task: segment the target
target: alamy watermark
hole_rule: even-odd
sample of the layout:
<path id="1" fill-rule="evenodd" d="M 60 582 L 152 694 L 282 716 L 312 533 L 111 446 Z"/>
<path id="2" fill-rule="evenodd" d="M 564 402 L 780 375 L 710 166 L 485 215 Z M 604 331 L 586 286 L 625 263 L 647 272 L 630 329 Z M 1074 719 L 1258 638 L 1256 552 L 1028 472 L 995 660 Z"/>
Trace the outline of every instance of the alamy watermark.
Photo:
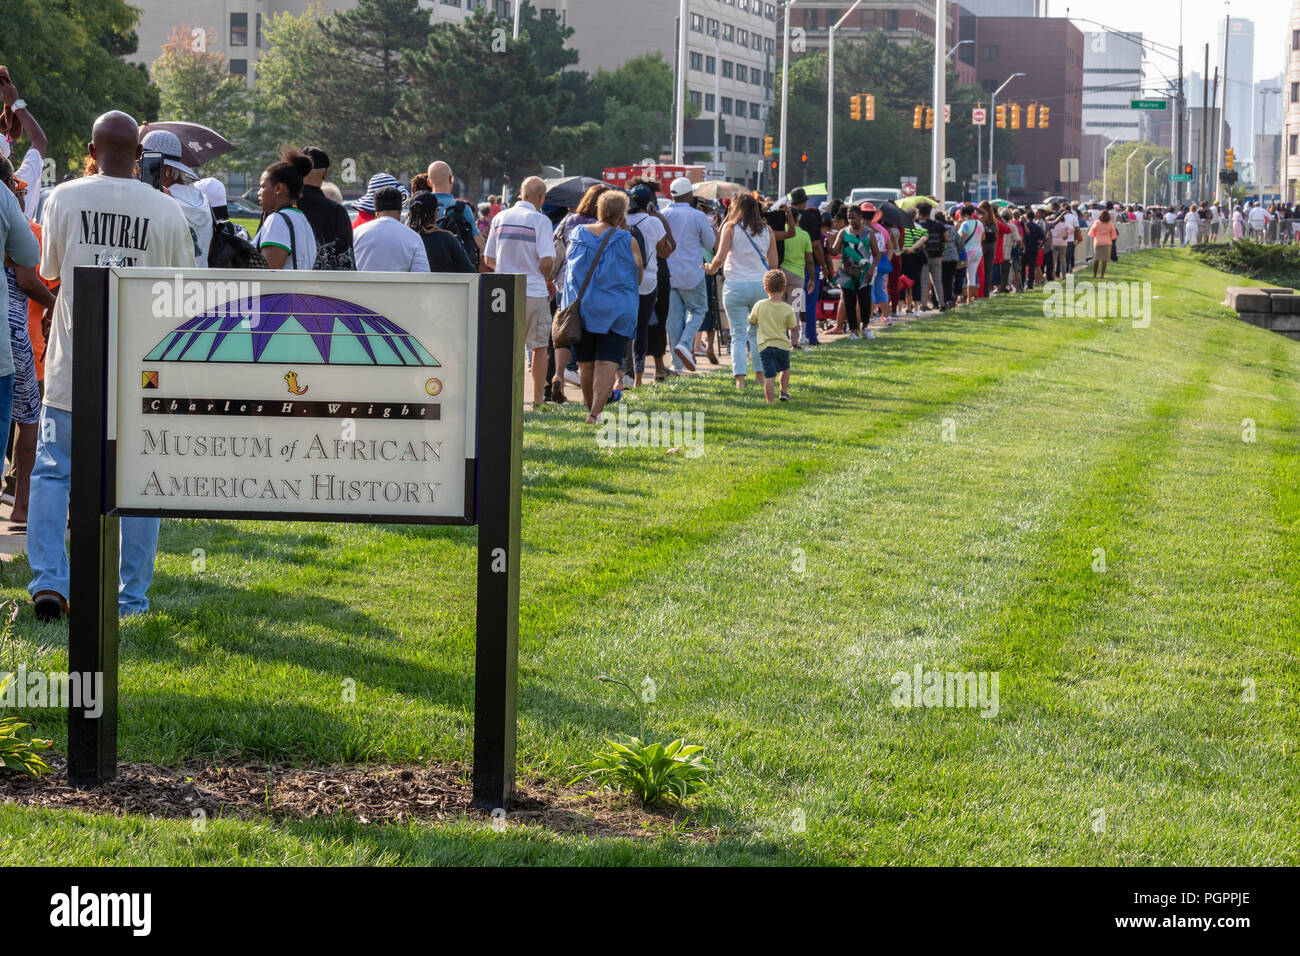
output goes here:
<path id="1" fill-rule="evenodd" d="M 704 453 L 704 413 L 654 411 L 649 413 L 639 411 L 629 412 L 626 403 L 620 403 L 617 412 L 602 411 L 596 436 L 597 444 L 603 448 L 684 448 L 686 458 L 698 458 Z"/>
<path id="2" fill-rule="evenodd" d="M 1132 328 L 1145 328 L 1150 326 L 1152 294 L 1150 282 L 1127 282 L 1076 280 L 1074 274 L 1070 272 L 1063 281 L 1053 280 L 1044 285 L 1043 313 L 1045 317 L 1060 318 L 1132 319 Z"/>
<path id="3" fill-rule="evenodd" d="M 152 285 L 152 315 L 158 318 L 192 317 L 204 314 L 255 318 L 260 315 L 260 281 L 225 281 L 185 279 L 177 273 L 172 281 L 160 280 Z"/>
<path id="4" fill-rule="evenodd" d="M 55 672 L 29 671 L 21 664 L 15 672 L 0 672 L 0 708 L 78 708 L 83 710 L 85 718 L 99 718 L 103 711 L 103 672 Z"/>
<path id="5" fill-rule="evenodd" d="M 898 671 L 891 676 L 891 703 L 898 708 L 922 707 L 979 708 L 981 718 L 995 718 L 999 710 L 999 672 L 943 672 L 924 669 L 918 662 L 912 672 Z"/>

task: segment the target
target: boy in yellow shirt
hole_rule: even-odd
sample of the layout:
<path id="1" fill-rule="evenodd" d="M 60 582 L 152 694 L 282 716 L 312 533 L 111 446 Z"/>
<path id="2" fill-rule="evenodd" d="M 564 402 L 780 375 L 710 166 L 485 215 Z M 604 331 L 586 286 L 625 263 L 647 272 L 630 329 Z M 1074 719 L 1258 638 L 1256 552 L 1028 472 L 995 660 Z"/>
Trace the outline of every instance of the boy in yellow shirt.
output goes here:
<path id="1" fill-rule="evenodd" d="M 763 283 L 769 298 L 754 305 L 749 312 L 749 324 L 757 326 L 759 357 L 763 364 L 765 397 L 768 404 L 774 403 L 774 383 L 779 372 L 780 378 L 780 401 L 789 402 L 790 350 L 789 331 L 798 327 L 797 313 L 784 300 L 787 282 L 785 273 L 778 268 L 765 273 Z"/>

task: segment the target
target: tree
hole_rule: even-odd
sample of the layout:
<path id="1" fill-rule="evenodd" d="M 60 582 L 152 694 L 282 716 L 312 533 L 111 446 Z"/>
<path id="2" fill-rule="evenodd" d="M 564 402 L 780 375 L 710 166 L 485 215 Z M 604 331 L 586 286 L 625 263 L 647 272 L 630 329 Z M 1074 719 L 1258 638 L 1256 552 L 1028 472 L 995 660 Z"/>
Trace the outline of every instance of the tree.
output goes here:
<path id="1" fill-rule="evenodd" d="M 673 133 L 671 115 L 673 92 L 672 67 L 656 52 L 632 58 L 613 71 L 599 70 L 589 79 L 584 78 L 585 88 L 579 92 L 581 106 L 574 105 L 573 114 L 585 116 L 597 126 L 591 147 L 563 159 L 567 168 L 575 172 L 598 177 L 603 168 L 639 162 L 644 157 L 656 157 L 671 144 Z"/>
<path id="2" fill-rule="evenodd" d="M 173 29 L 152 69 L 152 76 L 159 93 L 159 116 L 166 120 L 180 120 L 198 123 L 209 127 L 243 149 L 212 161 L 204 169 L 207 174 L 245 168 L 253 157 L 247 155 L 248 99 L 245 82 L 226 73 L 224 55 L 209 48 L 216 42 L 216 31 L 183 24 Z"/>
<path id="3" fill-rule="evenodd" d="M 122 0 L 6 0 L 0 18 L 0 62 L 6 63 L 15 82 L 49 139 L 48 151 L 60 170 L 79 169 L 95 117 L 111 109 L 124 110 L 141 122 L 156 119 L 158 100 L 145 69 L 128 63 L 122 58 L 136 50 L 137 42 L 133 29 L 139 12 Z"/>
<path id="4" fill-rule="evenodd" d="M 429 11 L 420 9 L 417 0 L 360 0 L 356 7 L 325 18 L 319 23 L 329 49 L 335 55 L 329 62 L 317 64 L 317 71 L 332 69 L 347 77 L 348 94 L 331 105 L 335 130 L 333 147 L 367 165 L 381 158 L 390 162 L 400 159 L 407 170 L 420 163 L 407 142 L 400 138 L 390 122 L 401 95 L 411 87 L 411 78 L 401 64 L 403 55 L 425 48 L 431 29 Z"/>
<path id="5" fill-rule="evenodd" d="M 1127 192 L 1128 202 L 1142 202 L 1143 168 L 1154 159 L 1169 159 L 1170 150 L 1152 143 L 1135 141 L 1115 146 L 1110 152 L 1105 180 L 1110 195 L 1103 196 L 1103 181 L 1100 177 L 1087 185 L 1092 195 L 1100 198 L 1123 201 Z M 1153 182 L 1148 174 L 1148 202 L 1156 202 L 1156 196 L 1161 194 L 1161 187 L 1167 185 L 1168 166 L 1162 169 L 1159 180 Z M 1132 154 L 1132 161 L 1128 163 L 1128 190 L 1125 181 L 1125 165 Z"/>
<path id="6" fill-rule="evenodd" d="M 570 155 L 588 147 L 596 135 L 595 123 L 561 126 L 553 119 L 564 114 L 571 103 L 560 73 L 542 73 L 531 35 L 521 30 L 520 39 L 514 40 L 501 21 L 480 7 L 462 24 L 436 24 L 423 50 L 404 52 L 400 63 L 412 81 L 402 94 L 394 117 L 388 122 L 391 138 L 420 146 L 424 157 L 446 159 L 473 191 L 483 178 L 510 180 L 516 184 L 559 156 Z"/>

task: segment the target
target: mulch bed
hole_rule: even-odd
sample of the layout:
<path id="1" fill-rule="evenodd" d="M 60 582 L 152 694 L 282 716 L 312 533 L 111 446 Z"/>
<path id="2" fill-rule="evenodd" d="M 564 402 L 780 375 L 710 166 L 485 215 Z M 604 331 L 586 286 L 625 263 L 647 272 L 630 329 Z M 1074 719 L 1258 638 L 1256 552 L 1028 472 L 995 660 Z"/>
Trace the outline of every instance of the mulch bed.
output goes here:
<path id="1" fill-rule="evenodd" d="M 8 775 L 0 776 L 0 804 L 67 809 L 120 816 L 127 813 L 169 818 L 265 818 L 280 820 L 345 817 L 363 825 L 448 821 L 464 816 L 495 827 L 503 824 L 470 805 L 469 768 L 456 764 L 441 766 L 340 766 L 307 768 L 227 762 L 170 768 L 149 764 L 120 764 L 117 779 L 91 791 L 69 786 L 63 758 L 49 758 L 52 773 L 38 779 Z M 534 824 L 558 833 L 605 837 L 655 838 L 670 830 L 679 838 L 712 841 L 713 833 L 694 828 L 685 811 L 647 809 L 634 799 L 614 794 L 593 794 L 573 788 L 552 786 L 542 779 L 519 780 L 515 799 L 503 825 Z"/>

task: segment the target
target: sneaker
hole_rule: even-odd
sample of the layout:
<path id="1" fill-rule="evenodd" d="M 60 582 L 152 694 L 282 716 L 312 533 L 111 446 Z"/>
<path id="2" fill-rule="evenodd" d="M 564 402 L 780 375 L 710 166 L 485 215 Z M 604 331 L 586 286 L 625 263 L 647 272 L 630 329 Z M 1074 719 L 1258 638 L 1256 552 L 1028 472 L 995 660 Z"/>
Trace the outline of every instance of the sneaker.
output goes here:
<path id="1" fill-rule="evenodd" d="M 847 335 L 849 340 L 858 340 L 861 338 L 857 332 L 851 332 Z"/>
<path id="2" fill-rule="evenodd" d="M 873 340 L 877 338 L 877 336 L 875 332 L 869 329 L 867 329 L 865 334 L 865 338 L 869 340 Z"/>
<path id="3" fill-rule="evenodd" d="M 47 590 L 39 592 L 33 596 L 36 620 L 44 622 L 56 621 L 68 614 L 69 606 L 67 600 L 56 592 Z"/>
<path id="4" fill-rule="evenodd" d="M 674 347 L 674 353 L 680 360 L 686 369 L 693 372 L 696 368 L 694 357 L 690 348 L 680 345 Z"/>
<path id="5" fill-rule="evenodd" d="M 624 389 L 634 387 L 635 383 L 635 378 L 631 375 L 623 374 L 622 381 Z"/>
<path id="6" fill-rule="evenodd" d="M 10 493 L 0 494 L 0 503 L 13 505 L 14 501 L 14 496 Z"/>
<path id="7" fill-rule="evenodd" d="M 790 394 L 786 391 L 782 391 L 779 395 L 779 401 L 784 402 L 790 402 Z"/>
<path id="8" fill-rule="evenodd" d="M 581 379 L 578 372 L 566 369 L 563 374 L 564 382 L 581 387 Z"/>

